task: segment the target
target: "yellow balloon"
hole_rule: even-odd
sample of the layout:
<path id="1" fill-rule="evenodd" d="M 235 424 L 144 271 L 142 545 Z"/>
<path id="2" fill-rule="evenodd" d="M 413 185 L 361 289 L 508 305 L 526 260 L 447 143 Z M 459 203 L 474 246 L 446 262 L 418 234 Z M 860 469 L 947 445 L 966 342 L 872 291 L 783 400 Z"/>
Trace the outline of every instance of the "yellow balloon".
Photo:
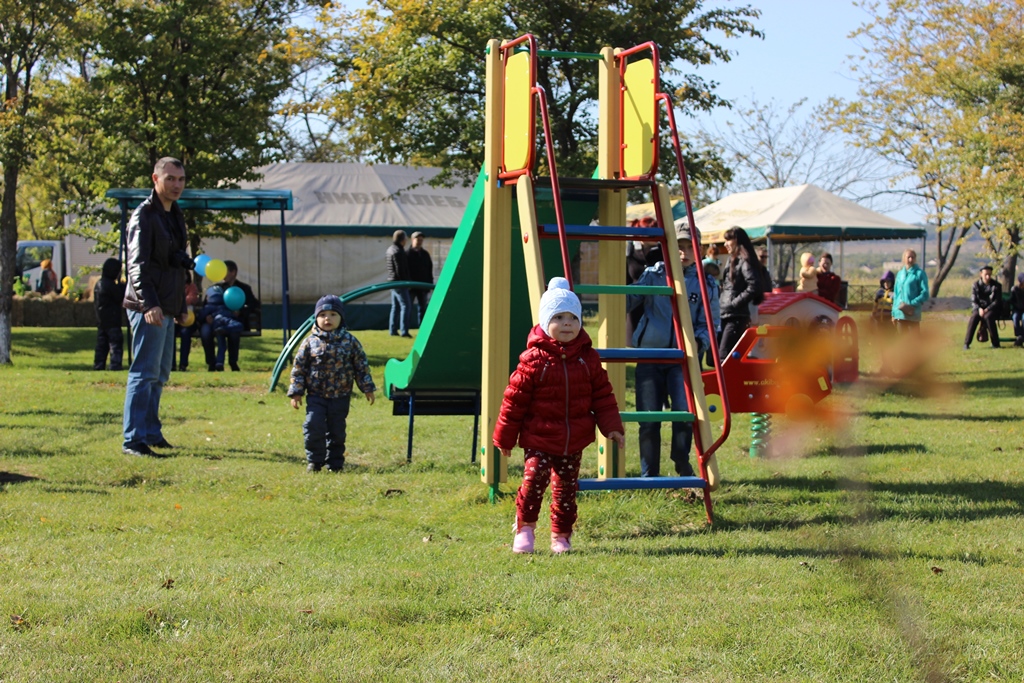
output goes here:
<path id="1" fill-rule="evenodd" d="M 191 327 L 195 322 L 195 314 L 192 308 L 188 307 L 185 320 L 184 327 Z"/>
<path id="2" fill-rule="evenodd" d="M 213 282 L 218 282 L 223 280 L 227 273 L 227 267 L 223 260 L 217 259 L 211 259 L 206 265 L 206 277 Z"/>

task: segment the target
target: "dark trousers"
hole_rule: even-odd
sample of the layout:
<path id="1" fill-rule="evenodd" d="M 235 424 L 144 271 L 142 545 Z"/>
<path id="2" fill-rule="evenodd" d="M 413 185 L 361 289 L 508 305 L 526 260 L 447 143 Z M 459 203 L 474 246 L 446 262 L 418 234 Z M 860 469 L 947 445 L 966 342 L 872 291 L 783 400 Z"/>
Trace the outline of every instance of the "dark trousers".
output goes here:
<path id="1" fill-rule="evenodd" d="M 983 316 L 978 309 L 973 311 L 969 320 L 967 331 L 964 342 L 965 346 L 969 346 L 979 325 L 983 323 L 988 333 L 988 339 L 994 348 L 999 348 L 1000 343 L 996 321 L 996 316 L 997 312 L 994 307 L 990 307 Z"/>
<path id="2" fill-rule="evenodd" d="M 97 327 L 97 338 L 94 357 L 94 370 L 105 370 L 107 356 L 109 352 L 111 370 L 123 370 L 123 332 L 120 327 L 105 328 Z"/>
<path id="3" fill-rule="evenodd" d="M 431 290 L 423 289 L 410 289 L 411 300 L 415 302 L 417 310 L 417 327 L 421 327 L 430 297 Z"/>
<path id="4" fill-rule="evenodd" d="M 199 325 L 194 325 L 190 327 L 185 327 L 180 329 L 180 347 L 178 368 L 184 370 L 188 368 L 192 339 L 199 334 Z"/>
<path id="5" fill-rule="evenodd" d="M 350 407 L 351 393 L 337 398 L 326 398 L 310 395 L 306 396 L 306 416 L 303 426 L 307 462 L 321 464 L 326 463 L 329 469 L 340 470 L 345 463 L 346 422 Z"/>
<path id="6" fill-rule="evenodd" d="M 225 361 L 225 350 L 229 363 L 232 367 L 237 365 L 239 354 L 241 331 L 215 331 L 212 325 L 208 323 L 203 323 L 200 332 L 207 366 L 223 366 Z"/>
<path id="7" fill-rule="evenodd" d="M 722 331 L 719 340 L 719 356 L 721 361 L 724 362 L 749 325 L 751 320 L 748 318 L 728 318 L 722 320 Z"/>
<path id="8" fill-rule="evenodd" d="M 661 412 L 668 403 L 673 411 L 688 411 L 682 365 L 675 364 L 637 363 L 635 381 L 637 410 L 644 412 Z M 639 448 L 641 464 L 641 477 L 660 477 L 661 422 L 641 422 L 639 426 Z M 677 474 L 681 476 L 693 476 L 693 470 L 689 460 L 693 430 L 692 423 L 672 422 L 670 453 Z"/>

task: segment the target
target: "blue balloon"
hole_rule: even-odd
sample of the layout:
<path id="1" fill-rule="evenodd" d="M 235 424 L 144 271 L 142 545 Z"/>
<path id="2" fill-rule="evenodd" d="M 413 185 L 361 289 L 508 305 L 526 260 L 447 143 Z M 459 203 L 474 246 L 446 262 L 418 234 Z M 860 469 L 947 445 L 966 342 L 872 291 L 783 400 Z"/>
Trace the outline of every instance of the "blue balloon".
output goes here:
<path id="1" fill-rule="evenodd" d="M 244 306 L 246 297 L 244 292 L 238 286 L 231 286 L 223 293 L 223 298 L 225 306 L 232 311 L 238 311 Z"/>
<path id="2" fill-rule="evenodd" d="M 201 276 L 205 276 L 206 267 L 211 259 L 211 257 L 205 254 L 201 254 L 194 259 L 194 271 Z"/>

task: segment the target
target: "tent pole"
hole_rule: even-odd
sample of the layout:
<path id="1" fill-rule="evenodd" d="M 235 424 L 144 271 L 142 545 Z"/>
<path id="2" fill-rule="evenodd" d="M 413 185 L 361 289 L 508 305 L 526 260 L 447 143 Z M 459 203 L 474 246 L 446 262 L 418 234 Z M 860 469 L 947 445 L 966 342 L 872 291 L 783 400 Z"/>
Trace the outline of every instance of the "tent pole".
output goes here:
<path id="1" fill-rule="evenodd" d="M 844 252 L 845 242 L 843 235 L 840 238 L 840 255 L 839 274 L 842 280 L 845 273 L 845 266 L 844 268 L 845 256 Z"/>
<path id="2" fill-rule="evenodd" d="M 282 261 L 281 265 L 282 279 L 282 315 L 283 343 L 287 344 L 290 333 L 289 294 L 289 287 L 288 266 L 285 222 L 284 209 L 282 208 L 280 212 L 281 226 L 281 255 Z"/>

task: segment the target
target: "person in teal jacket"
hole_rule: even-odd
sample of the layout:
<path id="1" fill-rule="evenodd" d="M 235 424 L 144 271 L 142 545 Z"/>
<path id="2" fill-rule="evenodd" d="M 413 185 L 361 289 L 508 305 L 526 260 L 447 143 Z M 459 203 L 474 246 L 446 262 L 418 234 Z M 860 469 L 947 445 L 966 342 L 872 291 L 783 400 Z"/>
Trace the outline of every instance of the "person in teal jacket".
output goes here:
<path id="1" fill-rule="evenodd" d="M 915 332 L 919 329 L 923 304 L 929 299 L 929 289 L 927 276 L 924 270 L 916 264 L 917 255 L 915 251 L 907 248 L 902 255 L 903 268 L 897 273 L 895 281 L 892 308 L 892 318 L 899 333 Z"/>

